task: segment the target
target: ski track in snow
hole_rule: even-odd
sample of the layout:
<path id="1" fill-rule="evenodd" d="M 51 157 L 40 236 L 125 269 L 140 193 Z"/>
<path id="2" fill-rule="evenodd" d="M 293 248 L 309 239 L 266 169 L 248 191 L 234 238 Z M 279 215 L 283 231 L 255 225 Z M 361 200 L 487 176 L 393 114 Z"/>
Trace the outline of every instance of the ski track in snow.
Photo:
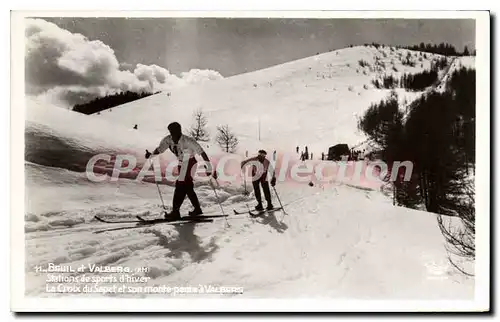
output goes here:
<path id="1" fill-rule="evenodd" d="M 83 172 L 88 156 L 100 153 L 133 153 L 141 165 L 145 148 L 155 148 L 173 113 L 182 122 L 187 122 L 193 110 L 202 105 L 208 114 L 210 127 L 224 121 L 237 129 L 242 150 L 280 147 L 280 152 L 294 151 L 296 145 L 308 145 L 318 159 L 323 148 L 339 142 L 347 142 L 352 146 L 366 139 L 356 131 L 356 119 L 368 106 L 386 96 L 386 90 L 362 89 L 378 74 L 358 66 L 358 60 L 364 59 L 374 66 L 374 55 L 388 63 L 406 50 L 384 51 L 361 47 L 351 48 L 304 59 L 263 70 L 175 91 L 168 99 L 159 94 L 115 108 L 112 113 L 87 116 L 30 103 L 27 115 L 26 196 L 25 229 L 26 249 L 26 294 L 32 296 L 119 296 L 98 294 L 53 294 L 45 292 L 46 274 L 34 272 L 34 266 L 51 263 L 75 267 L 89 264 L 123 266 L 134 268 L 147 267 L 149 271 L 136 274 L 148 277 L 147 285 L 189 286 L 212 285 L 244 287 L 244 293 L 239 295 L 203 295 L 207 297 L 323 297 L 369 299 L 465 299 L 474 297 L 474 279 L 460 275 L 448 262 L 443 240 L 434 214 L 392 206 L 391 200 L 382 193 L 355 182 L 346 181 L 315 185 L 280 183 L 276 186 L 287 214 L 277 211 L 255 219 L 245 215 L 232 216 L 232 208 L 243 210 L 255 205 L 253 193 L 245 197 L 243 187 L 224 183 L 217 192 L 228 219 L 219 218 L 210 223 L 175 225 L 161 224 L 122 230 L 135 224 L 105 224 L 95 220 L 95 215 L 118 220 L 134 219 L 136 215 L 151 218 L 161 215 L 162 207 L 155 184 L 124 179 L 115 182 L 95 183 L 88 180 Z M 196 190 L 205 214 L 221 214 L 212 187 L 206 182 L 196 182 Z M 159 185 L 166 205 L 170 207 L 174 189 L 170 185 Z M 255 115 L 262 115 L 263 141 L 258 141 L 254 132 Z M 473 65 L 473 59 L 461 58 L 455 60 L 444 77 L 462 64 Z M 169 294 L 127 294 L 122 297 L 169 297 Z M 399 73 L 421 71 L 395 63 Z M 214 145 L 208 144 L 207 151 L 210 156 L 221 154 Z M 420 94 L 399 91 L 410 102 Z M 187 198 L 180 212 L 185 214 L 191 208 Z M 308 121 L 317 125 L 316 131 L 307 131 Z M 421 63 L 427 68 L 436 54 Z M 88 275 L 105 276 L 114 274 L 84 272 Z M 139 123 L 139 131 L 129 129 L 134 123 Z M 274 206 L 279 205 L 272 190 Z M 140 107 L 145 113 L 136 113 Z"/>

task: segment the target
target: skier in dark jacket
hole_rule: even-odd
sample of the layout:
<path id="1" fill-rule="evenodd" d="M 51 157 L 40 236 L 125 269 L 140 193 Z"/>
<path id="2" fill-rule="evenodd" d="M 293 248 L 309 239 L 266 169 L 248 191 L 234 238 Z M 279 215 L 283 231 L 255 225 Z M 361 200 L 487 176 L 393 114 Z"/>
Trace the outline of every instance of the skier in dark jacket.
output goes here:
<path id="1" fill-rule="evenodd" d="M 168 149 L 177 156 L 179 163 L 178 169 L 180 175 L 175 184 L 172 212 L 164 214 L 166 219 L 180 219 L 180 208 L 187 194 L 194 208 L 189 214 L 191 216 L 196 216 L 203 213 L 197 196 L 194 190 L 194 183 L 192 175 L 192 168 L 196 165 L 197 161 L 194 155 L 199 154 L 206 161 L 209 167 L 206 171 L 207 176 L 211 175 L 216 179 L 217 177 L 216 172 L 211 170 L 210 160 L 205 152 L 198 142 L 193 138 L 182 134 L 181 124 L 173 121 L 168 127 L 170 134 L 162 139 L 159 145 L 152 154 L 146 149 L 146 160 L 152 155 L 161 154 Z"/>
<path id="2" fill-rule="evenodd" d="M 274 208 L 272 204 L 271 196 L 268 179 L 268 172 L 272 172 L 271 186 L 275 187 L 276 179 L 274 171 L 270 162 L 266 157 L 267 153 L 263 150 L 260 150 L 258 156 L 246 160 L 241 163 L 241 168 L 243 168 L 247 163 L 252 162 L 258 162 L 263 165 L 260 169 L 264 171 L 258 173 L 259 168 L 255 165 L 252 166 L 252 176 L 253 180 L 252 182 L 256 199 L 258 203 L 255 209 L 259 211 L 265 210 L 263 209 L 260 187 L 261 185 L 262 187 L 267 204 L 267 210 L 270 210 Z"/>

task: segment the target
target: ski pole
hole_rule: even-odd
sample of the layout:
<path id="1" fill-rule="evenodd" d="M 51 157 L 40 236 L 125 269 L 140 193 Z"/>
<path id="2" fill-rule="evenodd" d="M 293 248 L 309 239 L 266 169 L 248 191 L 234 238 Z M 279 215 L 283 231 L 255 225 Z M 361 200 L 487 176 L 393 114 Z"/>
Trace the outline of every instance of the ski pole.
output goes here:
<path id="1" fill-rule="evenodd" d="M 227 216 L 225 214 L 222 206 L 218 197 L 218 195 L 214 186 L 212 183 L 212 181 L 210 178 L 210 184 L 213 190 L 218 203 L 221 209 L 227 227 L 231 227 L 230 226 L 227 220 Z M 214 179 L 217 183 L 218 184 L 217 180 L 215 179 Z"/>
<path id="2" fill-rule="evenodd" d="M 280 204 L 280 206 L 283 212 L 283 214 L 287 214 L 288 215 L 285 210 L 281 202 L 278 194 L 275 187 L 273 185 L 273 189 Z"/>
<path id="3" fill-rule="evenodd" d="M 243 172 L 244 186 L 244 195 L 247 196 L 249 195 L 249 192 L 247 190 L 246 177 L 246 173 L 242 171 Z"/>
<path id="4" fill-rule="evenodd" d="M 256 222 L 255 221 L 255 219 L 250 213 L 251 211 L 249 206 L 248 205 L 247 203 L 246 206 L 248 210 L 248 214 L 251 219 L 252 223 Z"/>
<path id="5" fill-rule="evenodd" d="M 166 210 L 166 208 L 162 197 L 161 191 L 155 177 L 155 184 L 156 184 L 159 195 L 162 205 L 163 208 L 166 213 L 167 208 Z M 149 159 L 150 161 L 150 167 L 153 163 L 153 158 Z"/>
<path id="6" fill-rule="evenodd" d="M 166 211 L 166 209 L 162 196 L 158 183 L 156 181 L 155 179 L 155 181 L 158 191 L 161 201 L 163 209 Z"/>

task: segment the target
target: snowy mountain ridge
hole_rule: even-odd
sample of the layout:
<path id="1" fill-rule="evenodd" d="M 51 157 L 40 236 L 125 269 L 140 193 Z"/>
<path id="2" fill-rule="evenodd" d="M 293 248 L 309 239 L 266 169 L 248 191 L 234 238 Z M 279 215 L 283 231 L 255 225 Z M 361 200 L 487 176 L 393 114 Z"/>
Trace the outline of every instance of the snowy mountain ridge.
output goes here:
<path id="1" fill-rule="evenodd" d="M 200 109 L 208 116 L 208 125 L 212 138 L 216 132 L 216 126 L 227 123 L 236 134 L 246 148 L 262 146 L 271 150 L 279 149 L 283 152 L 292 152 L 297 146 L 306 147 L 318 157 L 332 145 L 343 143 L 353 146 L 365 140 L 365 136 L 357 130 L 357 120 L 370 105 L 388 96 L 391 90 L 374 88 L 373 81 L 387 75 L 391 75 L 398 79 L 405 73 L 413 74 L 430 69 L 431 64 L 444 56 L 388 47 L 378 48 L 361 46 L 342 49 L 207 83 L 183 88 L 167 93 L 162 93 L 114 108 L 111 112 L 105 111 L 97 116 L 131 128 L 137 123 L 139 130 L 164 134 L 168 123 L 175 120 L 187 128 L 192 124 L 192 113 Z M 409 104 L 423 92 L 411 92 L 397 88 L 400 101 Z M 416 67 L 402 64 L 408 56 L 413 58 Z M 473 57 L 459 57 L 456 61 L 471 64 Z M 240 149 L 239 154 L 246 152 Z"/>

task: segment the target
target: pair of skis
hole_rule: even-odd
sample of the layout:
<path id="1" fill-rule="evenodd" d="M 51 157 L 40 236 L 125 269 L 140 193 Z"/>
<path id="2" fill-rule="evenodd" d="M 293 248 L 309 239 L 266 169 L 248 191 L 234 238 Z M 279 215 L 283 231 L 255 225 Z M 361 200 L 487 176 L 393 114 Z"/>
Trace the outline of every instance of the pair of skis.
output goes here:
<path id="1" fill-rule="evenodd" d="M 178 219 L 170 219 L 162 218 L 150 219 L 146 219 L 140 216 L 136 216 L 136 219 L 130 220 L 111 220 L 100 217 L 96 215 L 94 218 L 99 221 L 105 223 L 111 224 L 115 224 L 134 223 L 141 226 L 148 225 L 158 224 L 163 223 L 172 224 L 191 223 L 200 223 L 213 222 L 215 218 L 227 217 L 229 215 L 202 215 L 194 217 L 185 216 Z M 269 212 L 277 211 L 282 209 L 282 207 L 277 207 L 269 210 L 255 211 L 247 210 L 249 211 L 241 211 L 233 210 L 235 215 L 241 215 L 248 214 L 255 217 L 263 215 Z"/>
<path id="2" fill-rule="evenodd" d="M 188 216 L 173 220 L 173 219 L 160 218 L 154 219 L 145 219 L 140 216 L 136 216 L 136 220 L 110 220 L 102 218 L 98 216 L 93 217 L 98 221 L 109 224 L 136 224 L 132 226 L 123 226 L 115 228 L 109 228 L 93 232 L 96 234 L 113 231 L 120 230 L 126 230 L 131 229 L 142 228 L 150 226 L 157 224 L 167 224 L 176 226 L 186 224 L 209 223 L 213 222 L 215 218 L 224 217 L 226 216 L 222 215 L 202 215 L 204 216 L 188 217 Z"/>
<path id="3" fill-rule="evenodd" d="M 162 218 L 150 219 L 146 219 L 140 216 L 136 216 L 136 219 L 132 220 L 111 220 L 103 218 L 96 216 L 94 218 L 99 221 L 104 223 L 111 224 L 136 224 L 133 226 L 129 226 L 114 228 L 106 229 L 93 232 L 97 234 L 112 231 L 138 228 L 150 226 L 158 224 L 180 225 L 194 223 L 192 224 L 203 223 L 210 223 L 214 221 L 214 219 L 221 218 L 223 217 L 227 219 L 228 215 L 199 215 L 201 216 L 192 217 L 186 216 L 179 219 L 170 219 Z M 240 211 L 234 210 L 234 215 L 241 215 L 248 214 L 252 217 L 257 217 L 262 216 L 267 213 L 275 211 L 282 210 L 282 207 L 278 207 L 270 210 L 256 211 Z"/>
<path id="4" fill-rule="evenodd" d="M 110 220 L 106 219 L 96 216 L 94 218 L 99 221 L 105 223 L 135 223 L 141 225 L 146 225 L 164 223 L 172 223 L 195 222 L 213 222 L 213 218 L 225 217 L 225 215 L 199 215 L 201 216 L 192 217 L 186 216 L 179 219 L 170 219 L 162 218 L 150 219 L 146 219 L 140 216 L 136 216 L 136 220 Z"/>

